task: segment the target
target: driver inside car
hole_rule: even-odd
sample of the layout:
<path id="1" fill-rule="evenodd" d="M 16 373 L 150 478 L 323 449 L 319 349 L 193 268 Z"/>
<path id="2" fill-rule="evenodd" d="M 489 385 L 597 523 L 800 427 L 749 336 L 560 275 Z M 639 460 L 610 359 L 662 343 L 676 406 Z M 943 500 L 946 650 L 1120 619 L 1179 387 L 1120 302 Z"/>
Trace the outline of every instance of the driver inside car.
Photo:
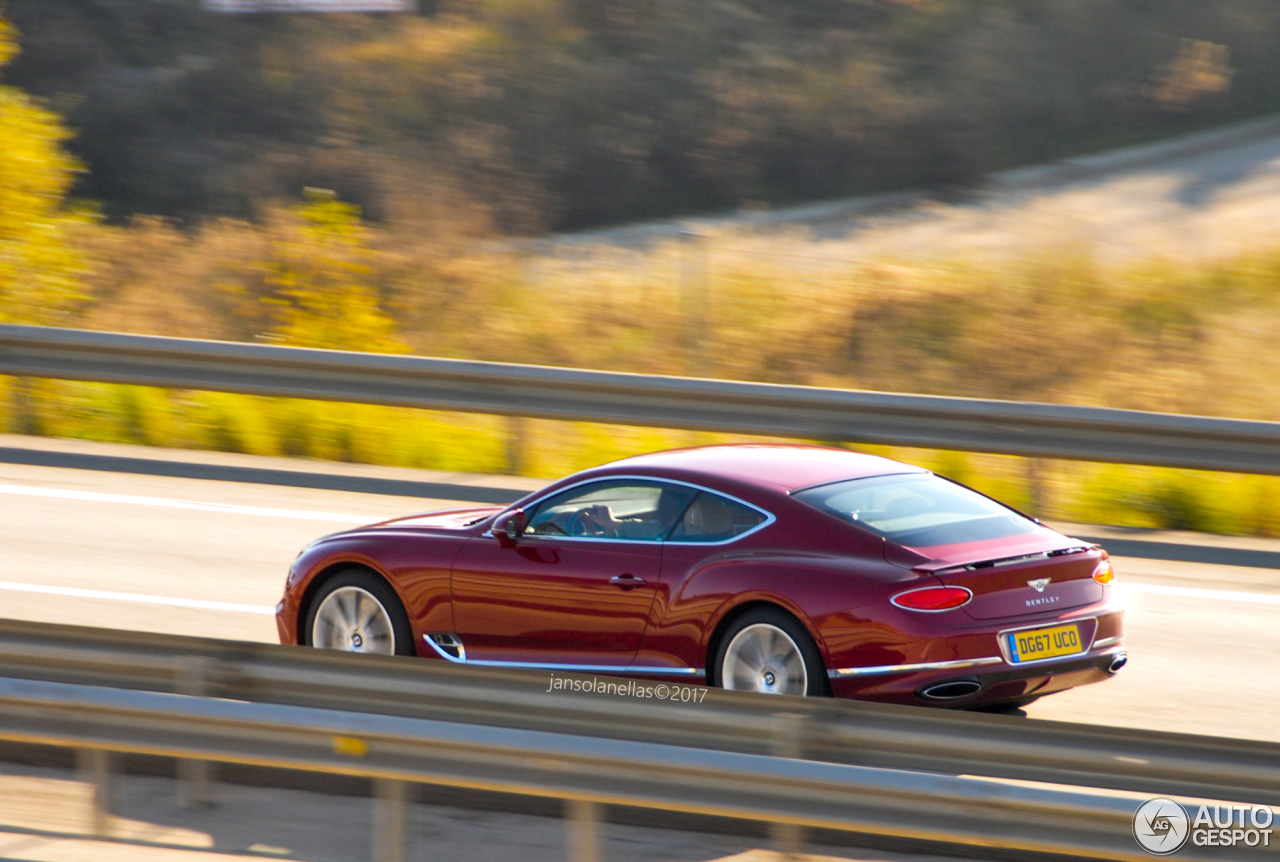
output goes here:
<path id="1" fill-rule="evenodd" d="M 643 540 L 657 540 L 663 538 L 676 519 L 680 515 L 688 501 L 687 497 L 665 489 L 659 497 L 656 509 L 618 518 L 607 504 L 596 504 L 576 512 L 571 524 L 577 528 L 571 534 L 592 537 Z"/>

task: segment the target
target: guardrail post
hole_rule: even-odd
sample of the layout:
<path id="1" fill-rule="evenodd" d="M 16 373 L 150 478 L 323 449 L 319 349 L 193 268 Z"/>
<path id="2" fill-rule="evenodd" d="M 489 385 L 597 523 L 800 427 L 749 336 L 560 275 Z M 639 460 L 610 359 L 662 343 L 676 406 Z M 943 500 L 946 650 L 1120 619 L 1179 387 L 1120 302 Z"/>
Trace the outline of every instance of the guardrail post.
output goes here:
<path id="1" fill-rule="evenodd" d="M 97 837 L 108 837 L 110 829 L 110 814 L 112 799 L 111 758 L 110 752 L 98 749 L 77 749 L 77 766 L 83 780 L 91 786 L 92 792 L 90 797 L 89 820 L 92 834 Z"/>
<path id="2" fill-rule="evenodd" d="M 34 404 L 32 379 L 24 377 L 18 377 L 13 379 L 11 386 L 11 416 L 9 432 L 28 435 L 40 435 L 42 431 L 40 418 Z"/>
<path id="3" fill-rule="evenodd" d="M 568 833 L 569 862 L 602 862 L 600 847 L 599 825 L 601 818 L 599 804 L 589 800 L 567 799 L 565 805 Z"/>
<path id="4" fill-rule="evenodd" d="M 1037 458 L 1026 458 L 1027 512 L 1033 517 L 1043 517 L 1046 503 L 1045 483 L 1043 477 L 1043 464 L 1041 459 Z"/>
<path id="5" fill-rule="evenodd" d="M 182 785 L 181 802 L 183 807 L 193 809 L 206 809 L 214 806 L 209 761 L 189 759 L 180 759 L 177 764 L 178 777 Z M 198 697 L 206 696 L 210 662 L 208 658 L 199 656 L 184 656 L 179 659 L 176 688 L 179 694 Z"/>
<path id="6" fill-rule="evenodd" d="M 683 262 L 679 306 L 684 319 L 683 345 L 685 356 L 685 372 L 690 376 L 703 376 L 706 372 L 706 352 L 705 343 L 709 316 L 707 249 L 705 239 L 699 231 L 686 227 L 680 233 L 683 245 Z"/>
<path id="7" fill-rule="evenodd" d="M 771 748 L 774 756 L 795 759 L 803 758 L 805 746 L 805 735 L 807 731 L 806 717 L 802 714 L 782 713 L 775 715 L 775 724 Z M 770 822 L 769 827 L 770 836 L 779 852 L 789 859 L 797 857 L 803 852 L 804 836 L 803 827 L 792 823 Z"/>
<path id="8" fill-rule="evenodd" d="M 373 815 L 372 856 L 373 862 L 408 862 L 408 782 L 390 779 L 375 779 L 374 786 L 375 795 Z"/>
<path id="9" fill-rule="evenodd" d="M 508 474 L 516 476 L 521 475 L 526 466 L 526 441 L 528 426 L 526 419 L 520 416 L 508 416 L 507 421 L 506 456 L 506 466 Z"/>

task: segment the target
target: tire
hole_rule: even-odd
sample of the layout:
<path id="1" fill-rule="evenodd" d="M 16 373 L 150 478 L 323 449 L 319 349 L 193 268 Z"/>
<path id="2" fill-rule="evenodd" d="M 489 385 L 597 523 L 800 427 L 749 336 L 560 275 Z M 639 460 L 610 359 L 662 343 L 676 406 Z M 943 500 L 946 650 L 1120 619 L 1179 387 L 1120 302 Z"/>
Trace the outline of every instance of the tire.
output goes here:
<path id="1" fill-rule="evenodd" d="M 302 632 L 307 645 L 358 653 L 409 656 L 416 655 L 414 640 L 406 612 L 396 594 L 382 579 L 364 569 L 349 569 L 335 575 L 325 582 L 310 602 Z"/>
<path id="2" fill-rule="evenodd" d="M 788 694 L 796 696 L 828 696 L 829 690 L 825 664 L 816 645 L 802 624 L 792 616 L 777 608 L 759 608 L 747 612 L 732 623 L 720 639 L 714 660 L 715 684 L 728 690 L 746 690 L 769 694 Z"/>

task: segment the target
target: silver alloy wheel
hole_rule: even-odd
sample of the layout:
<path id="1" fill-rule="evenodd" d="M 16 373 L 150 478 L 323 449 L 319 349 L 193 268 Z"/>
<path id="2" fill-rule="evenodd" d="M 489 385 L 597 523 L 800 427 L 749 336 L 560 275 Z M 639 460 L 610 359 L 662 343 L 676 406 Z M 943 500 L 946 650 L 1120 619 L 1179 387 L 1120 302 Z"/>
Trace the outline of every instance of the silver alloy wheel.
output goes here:
<path id="1" fill-rule="evenodd" d="M 345 586 L 337 589 L 326 596 L 317 610 L 312 626 L 311 643 L 318 648 L 334 649 L 352 652 L 395 655 L 395 637 L 390 615 L 379 600 L 368 591 L 355 586 Z"/>
<path id="2" fill-rule="evenodd" d="M 793 639 L 780 628 L 764 623 L 749 625 L 734 636 L 725 651 L 721 669 L 721 684 L 724 689 L 754 691 L 763 693 L 805 696 L 808 688 L 807 670 L 802 652 Z"/>

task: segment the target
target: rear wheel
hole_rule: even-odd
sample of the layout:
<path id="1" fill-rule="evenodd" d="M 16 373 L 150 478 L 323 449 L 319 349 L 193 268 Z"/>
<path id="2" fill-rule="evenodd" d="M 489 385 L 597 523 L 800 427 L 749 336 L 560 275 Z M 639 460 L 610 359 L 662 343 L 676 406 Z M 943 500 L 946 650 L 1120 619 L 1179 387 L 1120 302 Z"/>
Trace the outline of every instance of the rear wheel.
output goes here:
<path id="1" fill-rule="evenodd" d="M 797 620 L 780 610 L 761 608 L 746 613 L 732 624 L 721 639 L 714 666 L 718 685 L 728 690 L 741 690 L 798 696 L 822 696 L 828 693 L 825 665 L 817 648 L 809 634 Z"/>
<path id="2" fill-rule="evenodd" d="M 324 584 L 311 602 L 305 627 L 309 644 L 314 647 L 360 653 L 391 655 L 415 655 L 412 633 L 405 611 L 393 590 L 381 579 L 364 570 L 349 570 L 335 576 Z"/>

